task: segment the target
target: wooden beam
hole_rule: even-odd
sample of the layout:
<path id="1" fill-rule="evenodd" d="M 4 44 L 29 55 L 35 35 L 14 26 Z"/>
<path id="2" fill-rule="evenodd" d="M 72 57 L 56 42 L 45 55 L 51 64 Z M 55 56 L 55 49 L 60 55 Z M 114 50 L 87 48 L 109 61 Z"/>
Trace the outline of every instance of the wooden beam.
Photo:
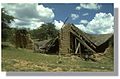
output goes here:
<path id="1" fill-rule="evenodd" d="M 95 48 L 96 48 L 96 46 L 90 39 L 89 40 L 87 36 L 85 36 L 85 35 L 82 31 L 82 35 L 84 35 L 83 38 L 87 38 L 86 39 L 90 44 L 92 46 Z M 72 27 L 70 28 L 74 31 L 72 32 L 76 32 L 74 34 L 79 37 L 80 36 L 79 32 L 75 30 L 76 29 Z"/>
<path id="2" fill-rule="evenodd" d="M 76 49 L 75 53 L 76 55 L 80 46 L 80 43 L 78 43 L 78 45 Z"/>
<path id="3" fill-rule="evenodd" d="M 79 49 L 79 53 L 81 56 L 81 45 L 80 43 Z"/>
<path id="4" fill-rule="evenodd" d="M 84 40 L 78 39 L 80 43 L 90 50 L 94 53 L 97 53 L 85 43 Z"/>
<path id="5" fill-rule="evenodd" d="M 77 39 L 75 37 L 75 50 L 77 47 Z"/>
<path id="6" fill-rule="evenodd" d="M 92 42 L 84 35 L 83 37 L 90 45 L 91 46 L 95 48 L 96 49 L 95 43 L 94 45 L 93 42 Z"/>
<path id="7" fill-rule="evenodd" d="M 85 40 L 80 39 L 80 37 L 73 32 L 71 30 L 71 34 L 72 32 L 74 36 L 75 35 L 77 40 L 83 45 L 93 52 L 96 53 L 95 51 L 86 44 L 87 43 L 83 41 Z"/>

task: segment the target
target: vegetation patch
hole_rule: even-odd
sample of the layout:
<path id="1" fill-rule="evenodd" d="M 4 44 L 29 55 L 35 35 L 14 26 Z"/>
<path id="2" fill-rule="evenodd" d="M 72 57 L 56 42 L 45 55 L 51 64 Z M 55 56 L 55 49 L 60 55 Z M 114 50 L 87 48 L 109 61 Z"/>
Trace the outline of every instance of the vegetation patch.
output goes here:
<path id="1" fill-rule="evenodd" d="M 32 50 L 24 49 L 17 49 L 14 47 L 9 47 L 2 50 L 2 71 L 8 71 L 6 72 L 13 71 L 29 71 L 33 72 L 31 71 L 48 72 L 73 72 L 71 71 L 76 72 L 87 72 L 85 71 L 90 72 L 112 72 L 114 67 L 113 60 L 114 59 L 110 58 L 112 56 L 112 52 L 107 53 L 103 56 L 100 58 L 103 58 L 99 61 L 95 62 L 88 60 L 90 61 L 85 61 L 80 58 L 81 57 L 73 56 L 67 57 L 61 56 L 61 63 L 57 63 L 59 60 L 59 56 L 57 55 L 50 55 L 38 53 L 34 53 Z"/>

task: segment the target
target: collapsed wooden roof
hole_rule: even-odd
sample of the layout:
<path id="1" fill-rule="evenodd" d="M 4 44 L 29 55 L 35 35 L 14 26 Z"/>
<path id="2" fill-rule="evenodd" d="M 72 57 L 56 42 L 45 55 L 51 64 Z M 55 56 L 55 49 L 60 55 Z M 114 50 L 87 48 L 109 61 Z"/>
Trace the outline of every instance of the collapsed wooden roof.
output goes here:
<path id="1" fill-rule="evenodd" d="M 72 24 L 72 26 L 70 23 L 70 26 L 72 30 L 71 32 L 75 35 L 80 43 L 84 46 L 90 50 L 95 53 L 95 49 L 94 51 L 91 47 L 96 48 L 96 47 L 93 42 L 86 37 L 85 33 Z M 89 46 L 86 42 L 85 41 L 89 42 Z M 82 40 L 81 38 L 82 36 Z"/>
<path id="2" fill-rule="evenodd" d="M 89 34 L 85 35 L 97 46 L 98 46 L 104 43 L 110 38 L 114 35 L 112 34 L 101 34 L 97 35 L 93 34 L 95 35 L 90 34 L 88 35 Z"/>
<path id="3" fill-rule="evenodd" d="M 39 42 L 35 42 L 35 45 L 39 46 L 39 48 L 46 48 L 46 47 L 51 40 L 52 39 L 47 39 L 49 40 L 44 40 Z"/>
<path id="4" fill-rule="evenodd" d="M 61 43 L 65 45 L 62 45 L 63 47 L 63 51 L 66 52 L 68 51 L 65 49 L 64 50 L 65 47 L 71 50 L 75 50 L 74 49 L 73 47 L 69 47 L 68 45 L 72 45 L 68 43 L 71 43 L 66 41 L 66 40 L 70 41 L 69 33 L 73 34 L 71 35 L 75 37 L 73 38 L 76 38 L 81 44 L 92 52 L 95 53 L 97 52 L 97 50 L 101 44 L 102 44 L 106 45 L 104 44 L 114 35 L 112 34 L 104 34 L 96 35 L 88 34 L 84 32 L 78 28 L 73 24 L 64 24 L 64 26 L 62 27 L 60 36 L 62 36 L 62 38 L 64 38 L 63 41 L 60 42 L 63 42 Z M 65 44 L 68 44 L 67 47 Z M 62 40 L 61 38 L 60 41 L 61 40 Z M 67 35 L 69 36 L 66 36 Z"/>
<path id="5" fill-rule="evenodd" d="M 55 42 L 57 41 L 58 37 L 57 37 L 53 39 L 44 40 L 39 42 L 35 42 L 35 46 L 36 44 L 39 48 L 37 49 L 42 49 L 48 51 L 49 51 L 50 48 L 54 46 L 55 46 Z"/>
<path id="6" fill-rule="evenodd" d="M 98 46 L 104 43 L 114 35 L 112 33 L 108 34 L 89 34 L 84 32 L 78 28 L 73 24 L 71 25 L 75 27 L 72 28 L 76 29 L 73 31 L 77 31 L 77 33 L 81 34 L 81 35 L 87 39 L 87 40 L 93 44 L 93 45 Z"/>

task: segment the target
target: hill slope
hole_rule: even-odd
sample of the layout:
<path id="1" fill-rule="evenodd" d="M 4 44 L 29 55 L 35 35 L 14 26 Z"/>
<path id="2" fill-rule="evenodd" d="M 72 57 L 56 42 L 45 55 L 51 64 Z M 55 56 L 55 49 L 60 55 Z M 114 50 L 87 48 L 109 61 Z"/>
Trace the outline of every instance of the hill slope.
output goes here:
<path id="1" fill-rule="evenodd" d="M 52 72 L 57 71 L 66 71 L 64 72 L 69 71 L 67 72 L 72 71 L 83 71 L 81 72 L 87 71 L 94 72 L 92 71 L 96 72 L 100 72 L 113 71 L 113 52 L 109 51 L 109 53 L 104 54 L 106 55 L 101 56 L 101 60 L 100 58 L 99 61 L 95 62 L 91 61 L 85 61 L 80 58 L 76 56 L 66 57 L 61 56 L 61 60 L 57 55 L 50 55 L 38 53 L 34 53 L 32 50 L 22 49 L 17 49 L 13 47 L 7 47 L 9 48 L 4 48 L 2 51 L 2 71 L 37 71 L 41 72 L 46 71 L 46 72 L 48 71 Z M 62 61 L 59 63 L 57 62 Z"/>

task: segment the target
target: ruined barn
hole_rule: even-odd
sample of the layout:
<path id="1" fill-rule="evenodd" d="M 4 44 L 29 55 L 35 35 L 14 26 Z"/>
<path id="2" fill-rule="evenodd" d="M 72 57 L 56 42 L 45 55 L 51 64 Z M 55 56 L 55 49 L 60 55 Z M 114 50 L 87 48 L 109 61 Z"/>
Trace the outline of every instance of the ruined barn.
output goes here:
<path id="1" fill-rule="evenodd" d="M 45 40 L 38 42 L 33 43 L 35 44 L 34 47 L 34 51 L 42 53 L 53 54 L 58 54 L 59 50 L 59 44 L 58 37 L 55 37 L 57 38 Z"/>
<path id="2" fill-rule="evenodd" d="M 63 26 L 60 31 L 59 36 L 58 36 L 54 39 L 49 40 L 45 42 L 42 41 L 40 41 L 44 43 L 42 44 L 41 42 L 41 45 L 38 45 L 38 49 L 41 51 L 44 51 L 48 53 L 53 53 L 63 55 L 81 55 L 81 56 L 86 54 L 91 55 L 95 53 L 103 53 L 107 47 L 108 48 L 109 46 L 113 46 L 113 38 L 114 38 L 113 34 L 106 34 L 96 35 L 88 34 L 82 31 L 72 24 L 67 24 L 63 25 Z"/>
<path id="3" fill-rule="evenodd" d="M 60 32 L 60 36 L 59 40 L 60 38 L 59 47 L 59 53 L 62 54 L 66 55 L 69 54 L 67 55 L 72 54 L 79 54 L 77 55 L 85 54 L 89 54 L 100 53 L 104 52 L 106 48 L 107 48 L 111 45 L 113 45 L 113 36 L 114 38 L 113 34 L 106 34 L 96 35 L 88 34 L 82 31 L 72 24 L 65 24 L 61 30 Z"/>

